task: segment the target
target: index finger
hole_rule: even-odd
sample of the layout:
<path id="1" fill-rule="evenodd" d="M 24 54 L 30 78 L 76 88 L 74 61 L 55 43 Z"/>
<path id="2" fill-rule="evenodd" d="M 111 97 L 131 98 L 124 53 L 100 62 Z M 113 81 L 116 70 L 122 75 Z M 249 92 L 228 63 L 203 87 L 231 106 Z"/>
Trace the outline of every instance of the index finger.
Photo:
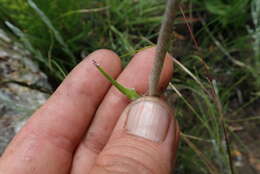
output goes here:
<path id="1" fill-rule="evenodd" d="M 79 143 L 87 128 L 97 108 L 110 86 L 110 83 L 100 74 L 91 61 L 96 60 L 114 79 L 120 73 L 121 69 L 120 60 L 118 56 L 111 51 L 105 50 L 99 50 L 90 55 L 75 68 L 73 70 L 47 102 L 34 114 L 20 133 L 16 136 L 3 155 L 0 164 L 0 173 L 13 173 L 26 174 L 30 173 L 39 174 L 43 173 L 54 174 L 61 173 L 59 174 L 67 173 L 70 168 L 73 153 L 76 147 Z"/>

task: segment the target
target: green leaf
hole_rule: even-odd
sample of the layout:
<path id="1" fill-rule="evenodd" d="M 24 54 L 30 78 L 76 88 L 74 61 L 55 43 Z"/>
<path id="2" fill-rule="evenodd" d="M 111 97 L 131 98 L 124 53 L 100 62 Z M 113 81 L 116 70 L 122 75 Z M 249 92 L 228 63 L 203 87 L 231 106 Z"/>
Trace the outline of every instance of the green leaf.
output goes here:
<path id="1" fill-rule="evenodd" d="M 125 95 L 130 99 L 133 100 L 137 99 L 141 97 L 134 89 L 127 88 L 120 84 L 109 75 L 109 74 L 105 72 L 101 66 L 96 63 L 97 62 L 93 60 L 93 63 L 104 77 L 112 83 L 112 85 L 116 87 L 119 91 Z"/>

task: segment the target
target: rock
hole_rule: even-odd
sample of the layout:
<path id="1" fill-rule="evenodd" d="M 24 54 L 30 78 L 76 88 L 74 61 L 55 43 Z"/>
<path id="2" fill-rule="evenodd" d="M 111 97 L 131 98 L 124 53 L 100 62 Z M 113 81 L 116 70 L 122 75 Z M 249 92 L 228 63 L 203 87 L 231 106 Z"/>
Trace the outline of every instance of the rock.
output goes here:
<path id="1" fill-rule="evenodd" d="M 6 33 L 0 29 L 0 156 L 7 145 L 13 137 L 20 129 L 33 112 L 46 101 L 49 95 L 46 91 L 51 91 L 51 88 L 47 80 L 47 76 L 39 70 L 37 64 L 32 61 L 32 57 L 21 44 L 15 41 Z"/>

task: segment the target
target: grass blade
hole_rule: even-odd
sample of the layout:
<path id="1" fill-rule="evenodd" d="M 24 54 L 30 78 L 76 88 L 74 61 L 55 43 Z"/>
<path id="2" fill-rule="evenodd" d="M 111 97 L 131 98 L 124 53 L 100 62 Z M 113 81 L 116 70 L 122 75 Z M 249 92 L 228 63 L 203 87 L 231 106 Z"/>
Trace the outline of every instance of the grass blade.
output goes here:
<path id="1" fill-rule="evenodd" d="M 199 148 L 196 147 L 195 144 L 194 144 L 185 136 L 183 136 L 183 133 L 181 136 L 182 138 L 189 147 L 199 156 L 207 167 L 209 171 L 209 173 L 213 174 L 217 174 L 219 173 L 217 168 L 214 165 L 207 157 L 207 156 L 200 151 Z"/>
<path id="2" fill-rule="evenodd" d="M 5 21 L 6 26 L 18 37 L 19 37 L 23 44 L 24 44 L 25 48 L 29 50 L 34 56 L 37 60 L 44 64 L 49 68 L 51 72 L 54 72 L 54 71 L 50 65 L 53 63 L 58 70 L 55 73 L 55 76 L 61 80 L 63 80 L 65 78 L 66 74 L 57 62 L 53 60 L 46 61 L 44 57 L 39 50 L 35 49 L 28 38 L 28 36 L 22 31 L 20 29 L 9 22 L 7 21 Z"/>
<path id="3" fill-rule="evenodd" d="M 109 9 L 109 6 L 105 6 L 107 7 L 94 8 L 90 9 L 81 9 L 77 10 L 69 11 L 62 15 L 61 17 L 65 17 L 70 15 L 84 13 L 88 13 L 101 12 L 106 10 Z"/>
<path id="4" fill-rule="evenodd" d="M 28 50 L 33 51 L 34 51 L 34 49 L 30 42 L 27 38 L 26 36 L 20 29 L 9 22 L 7 21 L 5 21 L 6 26 L 17 36 L 19 37 L 24 44 Z"/>
<path id="5" fill-rule="evenodd" d="M 172 58 L 173 62 L 180 66 L 183 70 L 185 72 L 193 78 L 200 86 L 204 91 L 207 91 L 205 87 L 204 86 L 196 76 L 187 68 L 181 63 L 176 59 L 174 58 Z"/>
<path id="6" fill-rule="evenodd" d="M 44 12 L 39 9 L 37 5 L 32 1 L 34 0 L 28 0 L 28 3 L 31 8 L 38 14 L 41 19 L 51 31 L 52 33 L 53 31 L 54 36 L 58 42 L 62 45 L 65 52 L 73 61 L 75 65 L 76 63 L 76 59 L 73 54 L 70 50 L 67 44 L 66 44 L 58 30 L 55 29 L 55 28 L 49 19 L 44 13 Z"/>

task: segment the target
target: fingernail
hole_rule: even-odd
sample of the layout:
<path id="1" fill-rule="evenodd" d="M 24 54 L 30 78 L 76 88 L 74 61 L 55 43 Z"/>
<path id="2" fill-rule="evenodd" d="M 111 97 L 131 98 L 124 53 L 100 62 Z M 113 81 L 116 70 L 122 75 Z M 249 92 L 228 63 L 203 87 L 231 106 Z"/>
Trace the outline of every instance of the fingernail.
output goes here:
<path id="1" fill-rule="evenodd" d="M 130 134 L 147 139 L 153 141 L 159 142 L 164 141 L 165 138 L 168 132 L 168 130 L 170 119 L 169 114 L 169 110 L 166 105 L 162 103 L 159 99 L 148 97 L 147 98 L 141 99 L 132 104 L 129 109 L 127 122 L 126 124 L 126 128 L 129 134 Z"/>

